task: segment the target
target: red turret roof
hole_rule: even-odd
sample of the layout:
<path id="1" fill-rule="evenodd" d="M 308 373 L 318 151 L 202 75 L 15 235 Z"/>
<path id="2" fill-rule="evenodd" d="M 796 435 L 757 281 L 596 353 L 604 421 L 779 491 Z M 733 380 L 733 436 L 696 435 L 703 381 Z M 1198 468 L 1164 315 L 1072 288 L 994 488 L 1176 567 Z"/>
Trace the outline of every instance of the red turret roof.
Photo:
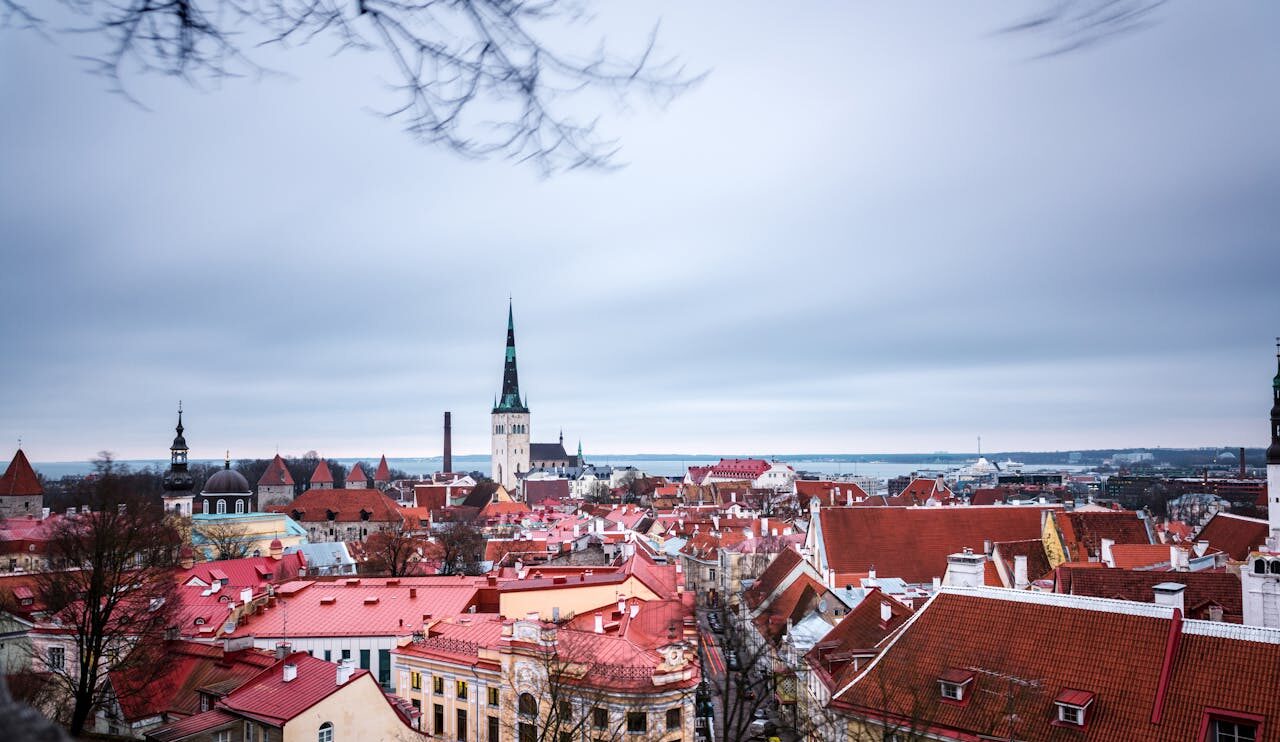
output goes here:
<path id="1" fill-rule="evenodd" d="M 373 481 L 378 482 L 390 482 L 390 474 L 385 455 L 383 455 L 380 460 L 379 464 L 374 474 Z"/>
<path id="2" fill-rule="evenodd" d="M 258 486 L 293 486 L 294 482 L 282 457 L 277 454 L 258 482 Z"/>
<path id="3" fill-rule="evenodd" d="M 333 477 L 326 460 L 322 458 L 319 461 L 310 479 L 311 486 L 321 483 L 334 483 Z"/>
<path id="4" fill-rule="evenodd" d="M 19 448 L 5 472 L 0 478 L 0 495 L 22 496 L 27 495 L 42 495 L 43 491 L 37 476 L 28 461 L 23 451 Z"/>
<path id="5" fill-rule="evenodd" d="M 346 482 L 368 482 L 368 477 L 364 472 L 361 463 L 357 462 L 350 471 L 346 478 Z"/>

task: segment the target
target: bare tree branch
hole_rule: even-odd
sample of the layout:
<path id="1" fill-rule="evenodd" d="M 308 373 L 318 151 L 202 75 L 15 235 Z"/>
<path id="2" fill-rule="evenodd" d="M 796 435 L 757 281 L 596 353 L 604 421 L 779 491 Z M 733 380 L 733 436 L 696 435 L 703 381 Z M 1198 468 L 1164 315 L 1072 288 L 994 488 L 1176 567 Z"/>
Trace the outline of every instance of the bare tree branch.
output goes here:
<path id="1" fill-rule="evenodd" d="M 617 141 L 599 134 L 597 119 L 581 120 L 571 111 L 573 101 L 592 91 L 611 92 L 621 104 L 631 92 L 642 92 L 663 104 L 698 83 L 703 76 L 689 73 L 673 59 L 657 59 L 657 26 L 636 55 L 615 55 L 602 46 L 593 54 L 580 58 L 558 50 L 545 40 L 542 31 L 570 26 L 584 19 L 585 4 L 576 0 L 67 0 L 64 4 L 84 25 L 63 31 L 100 36 L 105 49 L 86 59 L 94 72 L 110 80 L 114 90 L 136 101 L 127 91 L 126 80 L 142 74 L 172 75 L 192 85 L 266 72 L 246 52 L 261 45 L 287 46 L 325 40 L 335 43 L 339 52 L 356 49 L 381 53 L 398 77 L 390 88 L 399 101 L 384 114 L 402 121 L 408 133 L 423 143 L 444 146 L 466 157 L 502 156 L 534 165 L 545 174 L 569 168 L 616 168 Z M 17 0 L 0 0 L 1 15 L 11 25 L 35 29 L 49 26 Z"/>

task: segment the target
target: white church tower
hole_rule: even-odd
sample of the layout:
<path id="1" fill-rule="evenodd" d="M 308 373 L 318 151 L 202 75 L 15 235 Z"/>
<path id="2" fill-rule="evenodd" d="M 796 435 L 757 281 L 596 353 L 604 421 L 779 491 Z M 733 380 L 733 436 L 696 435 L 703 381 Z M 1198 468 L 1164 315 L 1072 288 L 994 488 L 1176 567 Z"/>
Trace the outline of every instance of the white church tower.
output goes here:
<path id="1" fill-rule="evenodd" d="M 509 303 L 509 311 L 502 393 L 492 410 L 492 443 L 491 476 L 493 480 L 509 490 L 514 490 L 518 482 L 518 475 L 528 473 L 530 466 L 530 437 L 529 430 L 530 414 L 526 403 L 520 397 L 518 382 L 512 308 Z"/>
<path id="2" fill-rule="evenodd" d="M 1277 338 L 1277 373 L 1273 381 L 1273 404 L 1270 415 L 1271 441 L 1266 452 L 1269 536 L 1266 543 L 1250 555 L 1247 563 L 1241 572 L 1243 596 L 1244 624 L 1280 628 L 1280 338 Z"/>

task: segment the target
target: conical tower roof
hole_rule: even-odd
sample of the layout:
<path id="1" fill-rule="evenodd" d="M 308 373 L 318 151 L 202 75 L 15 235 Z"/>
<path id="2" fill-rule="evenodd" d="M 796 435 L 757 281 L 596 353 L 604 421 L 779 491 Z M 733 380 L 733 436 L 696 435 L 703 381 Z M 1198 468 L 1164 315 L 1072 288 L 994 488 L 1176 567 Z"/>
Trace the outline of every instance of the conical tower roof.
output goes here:
<path id="1" fill-rule="evenodd" d="M 493 408 L 493 413 L 525 413 L 529 411 L 525 402 L 521 400 L 518 383 L 518 376 L 514 335 L 513 312 L 512 305 L 509 301 L 509 311 L 502 391 L 500 398 Z"/>
<path id="2" fill-rule="evenodd" d="M 27 496 L 42 495 L 43 491 L 38 478 L 23 451 L 19 447 L 4 474 L 0 478 L 0 495 L 19 496 Z"/>

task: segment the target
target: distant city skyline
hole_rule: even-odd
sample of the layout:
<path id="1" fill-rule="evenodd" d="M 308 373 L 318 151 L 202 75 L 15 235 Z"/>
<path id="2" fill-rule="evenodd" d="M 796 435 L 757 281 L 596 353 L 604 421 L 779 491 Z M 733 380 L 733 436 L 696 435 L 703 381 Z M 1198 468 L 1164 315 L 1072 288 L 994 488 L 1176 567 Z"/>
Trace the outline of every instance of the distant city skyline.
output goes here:
<path id="1" fill-rule="evenodd" d="M 1042 59 L 1044 39 L 994 33 L 1023 15 L 1023 5 L 845 4 L 775 8 L 666 2 L 600 10 L 599 31 L 634 32 L 661 16 L 663 46 L 711 75 L 665 110 L 609 118 L 628 167 L 608 174 L 569 173 L 547 180 L 507 162 L 472 162 L 414 144 L 395 125 L 367 112 L 382 82 L 377 66 L 311 46 L 260 60 L 294 76 L 235 81 L 203 93 L 168 79 L 141 79 L 130 92 L 150 108 L 131 106 L 82 69 L 72 35 L 51 44 L 35 34 L 0 29 L 0 93 L 23 115 L 0 118 L 0 223 L 4 224 L 0 332 L 8 343 L 0 374 L 0 442 L 39 461 L 85 460 L 104 448 L 125 459 L 164 456 L 178 399 L 184 400 L 193 458 L 268 457 L 275 452 L 411 457 L 439 453 L 441 412 L 453 411 L 455 452 L 486 453 L 492 397 L 500 391 L 507 295 L 514 297 L 523 391 L 533 412 L 533 440 L 582 440 L 587 456 L 655 451 L 918 452 L 971 449 L 978 434 L 992 450 L 1265 445 L 1274 336 L 1280 332 L 1280 147 L 1280 101 L 1268 94 L 1280 65 L 1280 4 L 1165 4 L 1151 28 L 1093 48 Z"/>

